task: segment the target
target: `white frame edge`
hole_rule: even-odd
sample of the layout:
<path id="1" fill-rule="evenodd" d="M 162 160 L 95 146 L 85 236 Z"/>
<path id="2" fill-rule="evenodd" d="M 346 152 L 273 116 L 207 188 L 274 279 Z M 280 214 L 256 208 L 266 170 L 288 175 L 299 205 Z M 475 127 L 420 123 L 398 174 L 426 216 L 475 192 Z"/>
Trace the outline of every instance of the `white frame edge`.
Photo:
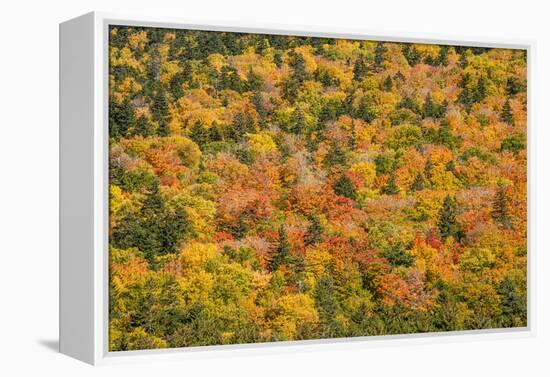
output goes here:
<path id="1" fill-rule="evenodd" d="M 239 356 L 381 347 L 534 337 L 536 333 L 535 270 L 536 251 L 534 247 L 535 187 L 535 154 L 533 118 L 533 82 L 535 42 L 531 40 L 501 39 L 479 37 L 449 36 L 436 34 L 400 33 L 338 28 L 232 22 L 220 21 L 203 23 L 197 20 L 188 20 L 97 12 L 93 12 L 60 24 L 60 352 L 91 364 L 108 364 Z M 395 335 L 269 343 L 212 346 L 117 352 L 108 352 L 108 117 L 108 25 L 120 25 L 305 36 L 488 47 L 526 49 L 528 58 L 528 323 L 526 328 L 477 330 L 453 332 Z M 91 87 L 74 80 L 78 76 Z M 74 180 L 82 171 L 85 179 Z M 75 139 L 82 142 L 79 149 L 75 144 Z"/>

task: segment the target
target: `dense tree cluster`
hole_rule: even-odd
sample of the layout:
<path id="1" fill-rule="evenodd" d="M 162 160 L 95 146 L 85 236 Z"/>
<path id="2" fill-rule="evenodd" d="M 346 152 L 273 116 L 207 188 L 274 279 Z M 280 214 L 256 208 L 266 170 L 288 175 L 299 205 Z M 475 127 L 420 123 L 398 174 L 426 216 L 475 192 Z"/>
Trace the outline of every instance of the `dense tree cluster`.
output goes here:
<path id="1" fill-rule="evenodd" d="M 250 34 L 126 27 L 111 27 L 109 48 L 110 300 L 110 351 L 124 350 L 526 326 L 527 313 L 526 51 Z"/>

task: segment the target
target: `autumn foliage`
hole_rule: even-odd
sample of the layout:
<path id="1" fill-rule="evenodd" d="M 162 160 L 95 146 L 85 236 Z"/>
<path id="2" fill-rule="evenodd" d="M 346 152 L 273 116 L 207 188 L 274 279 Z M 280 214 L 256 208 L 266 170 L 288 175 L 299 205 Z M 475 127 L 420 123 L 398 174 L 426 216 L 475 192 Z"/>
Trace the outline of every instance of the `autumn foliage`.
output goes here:
<path id="1" fill-rule="evenodd" d="M 527 326 L 526 51 L 267 35 L 111 26 L 109 46 L 109 172 L 110 192 L 109 243 L 110 247 L 109 342 L 111 351 L 359 336 Z"/>

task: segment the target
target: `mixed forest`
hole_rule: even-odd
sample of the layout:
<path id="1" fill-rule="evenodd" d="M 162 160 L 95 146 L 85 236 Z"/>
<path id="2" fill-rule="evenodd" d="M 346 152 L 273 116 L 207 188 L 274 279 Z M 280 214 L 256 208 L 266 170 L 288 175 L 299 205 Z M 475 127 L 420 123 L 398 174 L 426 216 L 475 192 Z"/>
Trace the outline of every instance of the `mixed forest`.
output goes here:
<path id="1" fill-rule="evenodd" d="M 519 50 L 234 33 L 113 26 L 109 32 L 109 345 L 110 351 L 497 328 L 527 326 L 527 152 L 526 148 L 527 70 L 526 51 Z"/>

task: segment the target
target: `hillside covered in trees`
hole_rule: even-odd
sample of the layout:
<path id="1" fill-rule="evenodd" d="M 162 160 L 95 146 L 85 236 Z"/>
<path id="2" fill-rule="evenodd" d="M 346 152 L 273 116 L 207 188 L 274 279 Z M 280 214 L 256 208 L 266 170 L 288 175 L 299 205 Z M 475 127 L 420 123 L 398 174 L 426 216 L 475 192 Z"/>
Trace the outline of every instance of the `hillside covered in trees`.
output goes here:
<path id="1" fill-rule="evenodd" d="M 527 250 L 526 51 L 514 50 L 148 28 L 111 27 L 109 47 L 109 169 L 110 351 L 143 349 L 527 326 Z"/>

